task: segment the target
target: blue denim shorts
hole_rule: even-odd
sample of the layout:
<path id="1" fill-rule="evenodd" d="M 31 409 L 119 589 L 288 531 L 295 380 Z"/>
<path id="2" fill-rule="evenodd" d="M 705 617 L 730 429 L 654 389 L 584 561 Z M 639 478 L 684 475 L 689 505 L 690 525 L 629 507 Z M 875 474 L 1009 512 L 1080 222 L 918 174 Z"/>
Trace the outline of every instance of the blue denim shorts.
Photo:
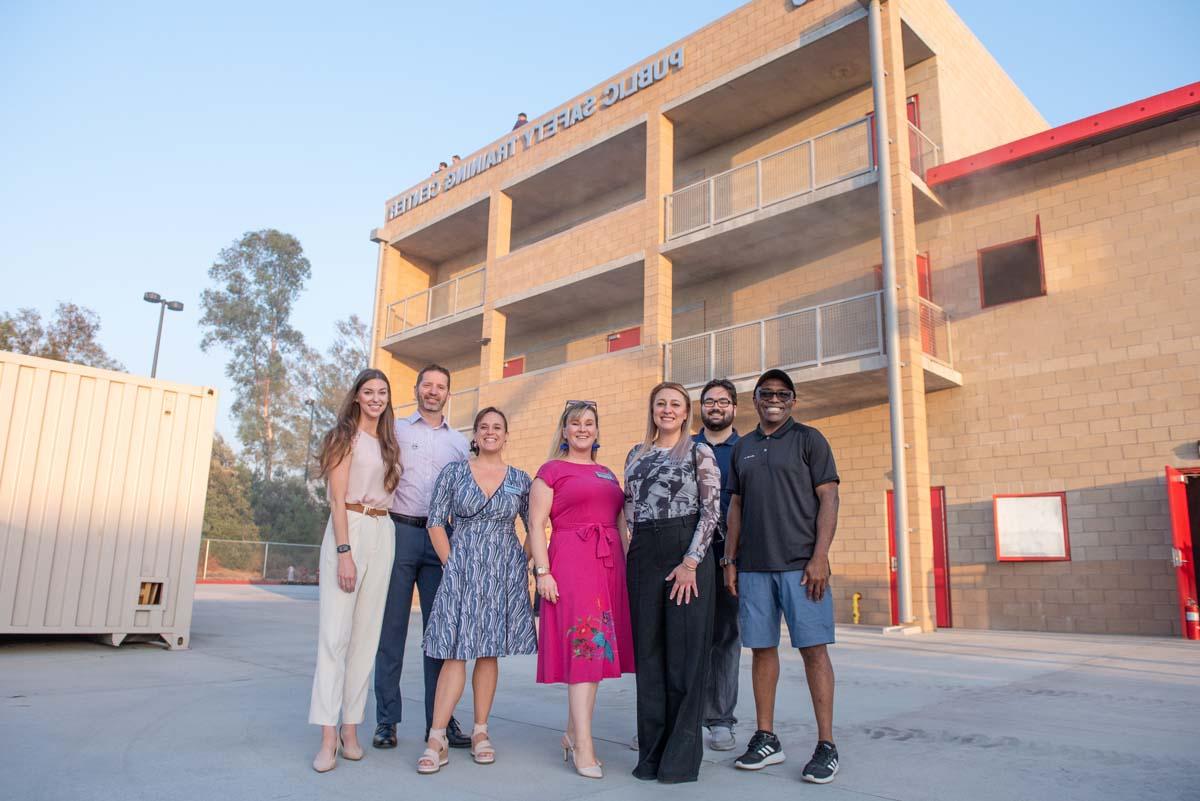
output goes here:
<path id="1" fill-rule="evenodd" d="M 805 573 L 799 570 L 780 572 L 737 572 L 737 585 L 739 608 L 738 616 L 742 645 L 749 648 L 770 648 L 779 646 L 781 618 L 786 619 L 792 647 L 802 648 L 835 642 L 832 594 L 828 586 L 821 601 L 811 601 L 802 582 Z"/>

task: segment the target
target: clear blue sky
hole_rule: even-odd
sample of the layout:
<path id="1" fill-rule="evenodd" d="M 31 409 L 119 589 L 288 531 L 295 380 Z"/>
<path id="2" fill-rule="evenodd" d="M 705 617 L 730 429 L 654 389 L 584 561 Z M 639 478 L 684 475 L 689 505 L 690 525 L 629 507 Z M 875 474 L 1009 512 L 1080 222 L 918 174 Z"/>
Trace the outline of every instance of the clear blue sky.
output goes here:
<path id="1" fill-rule="evenodd" d="M 198 300 L 215 254 L 249 230 L 274 227 L 297 235 L 313 265 L 313 277 L 296 310 L 295 322 L 314 346 L 327 346 L 334 321 L 355 312 L 369 320 L 377 252 L 366 236 L 382 219 L 383 201 L 422 178 L 451 153 L 472 151 L 509 128 L 517 111 L 538 115 L 740 5 L 732 0 L 610 0 L 604 4 L 520 2 L 394 3 L 342 2 L 76 3 L 11 0 L 0 5 L 0 312 L 31 305 L 47 314 L 63 299 L 91 307 L 102 317 L 101 344 L 132 371 L 148 374 L 158 309 L 139 300 L 147 289 L 186 303 L 184 313 L 168 313 L 159 372 L 163 378 L 221 388 L 223 432 L 232 393 L 223 373 L 224 354 L 199 351 Z M 1195 33 L 1200 27 L 1200 3 L 1193 0 L 956 0 L 952 5 L 1053 125 L 1200 79 Z"/>

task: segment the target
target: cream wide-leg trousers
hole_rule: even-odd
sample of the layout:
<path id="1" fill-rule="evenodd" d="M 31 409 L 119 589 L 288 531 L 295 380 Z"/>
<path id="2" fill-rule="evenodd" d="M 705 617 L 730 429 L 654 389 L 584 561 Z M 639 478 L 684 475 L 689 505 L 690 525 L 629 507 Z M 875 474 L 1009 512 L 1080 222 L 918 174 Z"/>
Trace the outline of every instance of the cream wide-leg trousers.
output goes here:
<path id="1" fill-rule="evenodd" d="M 395 548 L 394 522 L 387 515 L 375 517 L 348 511 L 348 538 L 357 573 L 357 585 L 354 592 L 347 593 L 338 586 L 338 557 L 331 519 L 326 528 L 320 554 L 319 597 L 319 631 L 316 667 L 312 689 L 309 717 L 310 724 L 335 726 L 340 722 L 351 726 L 363 721 L 370 676 L 378 645 Z"/>

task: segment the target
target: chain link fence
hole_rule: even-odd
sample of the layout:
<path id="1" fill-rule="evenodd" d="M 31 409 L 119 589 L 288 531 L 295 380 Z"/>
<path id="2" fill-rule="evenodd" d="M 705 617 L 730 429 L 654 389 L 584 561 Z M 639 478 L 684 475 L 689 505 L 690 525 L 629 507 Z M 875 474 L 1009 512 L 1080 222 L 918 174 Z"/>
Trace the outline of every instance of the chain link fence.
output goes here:
<path id="1" fill-rule="evenodd" d="M 197 567 L 197 580 L 204 581 L 276 582 L 299 584 L 316 584 L 318 580 L 320 545 L 277 542 L 245 541 L 203 537 Z"/>

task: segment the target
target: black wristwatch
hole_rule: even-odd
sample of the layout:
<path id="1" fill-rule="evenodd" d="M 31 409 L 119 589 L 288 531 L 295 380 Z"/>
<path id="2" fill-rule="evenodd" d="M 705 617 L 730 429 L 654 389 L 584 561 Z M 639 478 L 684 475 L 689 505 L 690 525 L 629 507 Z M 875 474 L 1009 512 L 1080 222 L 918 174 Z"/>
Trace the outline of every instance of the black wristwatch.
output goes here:
<path id="1" fill-rule="evenodd" d="M 345 553 L 349 553 L 351 550 L 351 546 L 348 544 L 344 544 L 336 546 L 336 552 L 340 554 Z"/>
<path id="2" fill-rule="evenodd" d="M 722 556 L 719 561 L 719 566 L 723 567 L 731 565 L 736 565 L 736 557 Z"/>

